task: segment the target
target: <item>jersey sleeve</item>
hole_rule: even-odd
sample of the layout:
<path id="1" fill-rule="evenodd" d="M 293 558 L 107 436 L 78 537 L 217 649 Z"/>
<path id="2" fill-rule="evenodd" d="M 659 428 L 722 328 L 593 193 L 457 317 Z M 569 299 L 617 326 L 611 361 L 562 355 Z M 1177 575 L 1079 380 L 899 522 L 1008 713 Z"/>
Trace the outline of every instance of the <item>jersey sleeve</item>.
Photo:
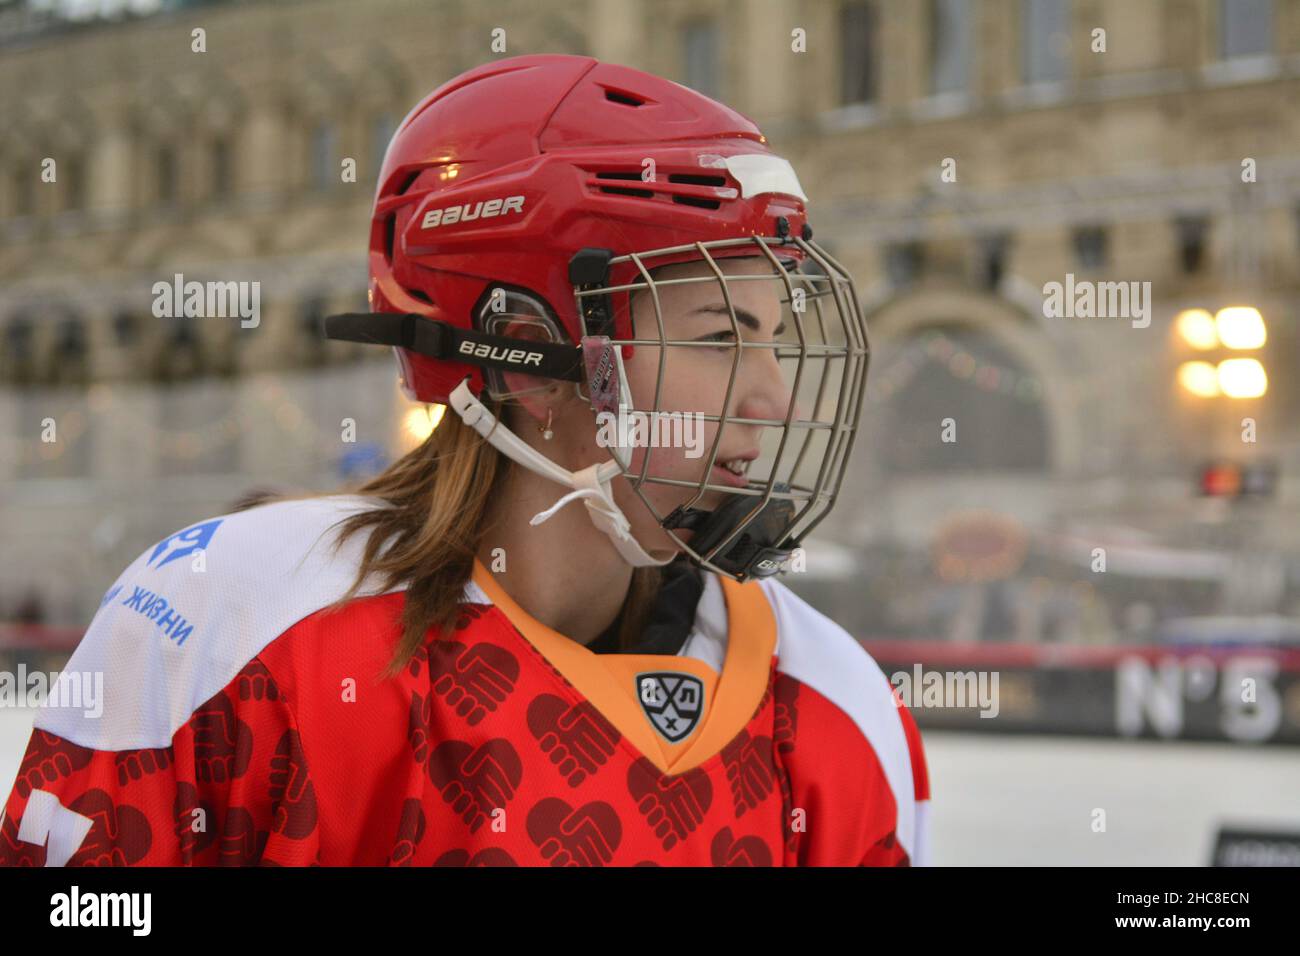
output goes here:
<path id="1" fill-rule="evenodd" d="M 293 713 L 266 667 L 256 657 L 176 731 L 169 746 L 116 751 L 90 749 L 40 727 L 33 731 L 0 825 L 0 864 L 14 866 L 107 865 L 178 866 L 203 865 L 310 865 L 316 862 L 319 845 L 315 793 Z"/>
<path id="2" fill-rule="evenodd" d="M 912 830 L 913 852 L 909 855 L 897 840 L 897 826 L 869 849 L 860 862 L 860 866 L 929 866 L 929 802 L 930 796 L 928 768 L 920 732 L 909 710 L 896 698 L 899 717 L 902 723 L 911 765 L 913 800 L 909 807 L 906 803 L 895 812 L 912 814 Z"/>
<path id="3" fill-rule="evenodd" d="M 929 860 L 929 776 L 920 734 L 910 712 L 866 647 L 839 625 L 815 609 L 780 582 L 769 578 L 759 582 L 770 598 L 778 626 L 777 669 L 780 680 L 778 694 L 791 740 L 782 758 L 791 775 L 793 805 L 807 810 L 807 830 L 798 841 L 796 860 L 801 866 L 927 865 Z"/>

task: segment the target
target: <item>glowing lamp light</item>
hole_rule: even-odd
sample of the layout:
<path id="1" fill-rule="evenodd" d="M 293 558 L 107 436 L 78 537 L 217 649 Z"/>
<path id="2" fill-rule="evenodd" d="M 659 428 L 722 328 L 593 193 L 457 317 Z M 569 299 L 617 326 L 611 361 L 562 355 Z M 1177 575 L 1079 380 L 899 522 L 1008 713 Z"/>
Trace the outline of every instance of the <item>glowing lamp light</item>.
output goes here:
<path id="1" fill-rule="evenodd" d="M 1194 308 L 1180 312 L 1176 320 L 1176 329 L 1183 340 L 1193 348 L 1202 351 L 1213 349 L 1219 344 L 1219 338 L 1214 317 L 1205 309 Z"/>
<path id="2" fill-rule="evenodd" d="M 1223 394 L 1231 398 L 1256 398 L 1264 395 L 1268 388 L 1267 376 L 1261 362 L 1252 358 L 1225 359 L 1217 367 L 1218 385 Z"/>
<path id="3" fill-rule="evenodd" d="M 1224 346 L 1231 349 L 1255 349 L 1264 346 L 1267 337 L 1265 324 L 1259 311 L 1252 307 L 1239 306 L 1221 308 L 1214 319 L 1218 337 Z"/>
<path id="4" fill-rule="evenodd" d="M 1220 385 L 1217 369 L 1211 363 L 1203 361 L 1188 361 L 1179 366 L 1177 375 L 1180 385 L 1190 393 L 1199 397 L 1214 397 L 1220 394 Z"/>
<path id="5" fill-rule="evenodd" d="M 403 418 L 403 430 L 418 443 L 427 440 L 441 420 L 445 411 L 445 406 L 440 404 L 418 405 L 408 409 Z"/>

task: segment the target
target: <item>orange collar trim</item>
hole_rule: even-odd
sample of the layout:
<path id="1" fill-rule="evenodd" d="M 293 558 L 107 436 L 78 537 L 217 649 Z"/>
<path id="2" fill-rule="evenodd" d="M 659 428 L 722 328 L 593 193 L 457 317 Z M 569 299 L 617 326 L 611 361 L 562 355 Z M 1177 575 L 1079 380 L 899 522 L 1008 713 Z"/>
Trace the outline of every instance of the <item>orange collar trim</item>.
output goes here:
<path id="1" fill-rule="evenodd" d="M 680 745 L 667 747 L 631 695 L 620 689 L 599 655 L 534 619 L 505 592 L 493 575 L 476 558 L 472 578 L 520 633 L 643 755 L 663 772 L 677 774 L 699 766 L 714 756 L 744 728 L 757 709 L 767 688 L 772 658 L 776 645 L 776 624 L 772 609 L 758 582 L 742 584 L 720 576 L 727 608 L 728 638 L 724 664 L 702 724 Z M 632 655 L 650 665 L 673 670 L 673 662 L 690 661 L 676 669 L 693 673 L 694 659 L 670 655 Z"/>

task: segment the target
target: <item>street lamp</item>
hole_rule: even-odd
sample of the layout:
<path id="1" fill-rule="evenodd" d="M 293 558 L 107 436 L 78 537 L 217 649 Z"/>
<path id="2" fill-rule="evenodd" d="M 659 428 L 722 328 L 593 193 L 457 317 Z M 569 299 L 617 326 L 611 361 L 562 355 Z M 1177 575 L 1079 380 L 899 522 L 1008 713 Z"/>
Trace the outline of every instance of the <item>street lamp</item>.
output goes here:
<path id="1" fill-rule="evenodd" d="M 1200 351 L 1208 351 L 1218 346 L 1219 338 L 1214 317 L 1206 309 L 1194 308 L 1184 310 L 1177 316 L 1176 327 L 1183 340 L 1193 348 Z"/>
<path id="2" fill-rule="evenodd" d="M 1214 320 L 1215 328 L 1218 338 L 1226 348 L 1238 350 L 1256 349 L 1264 345 L 1267 337 L 1265 325 L 1259 311 L 1252 307 L 1242 306 L 1222 307 L 1217 313 Z"/>
<path id="3" fill-rule="evenodd" d="M 1223 349 L 1238 351 L 1260 349 L 1267 340 L 1266 325 L 1258 309 L 1248 306 L 1226 306 L 1212 316 L 1206 309 L 1194 308 L 1184 310 L 1176 317 L 1175 328 L 1185 344 L 1198 351 L 1207 352 Z M 1177 370 L 1178 381 L 1184 390 L 1199 398 L 1225 397 L 1236 399 L 1258 398 L 1266 393 L 1268 384 L 1267 374 L 1261 362 L 1253 357 L 1221 358 L 1215 365 L 1205 360 L 1184 361 Z"/>
<path id="4" fill-rule="evenodd" d="M 1220 389 L 1216 367 L 1210 362 L 1197 360 L 1183 363 L 1178 370 L 1178 379 L 1183 388 L 1190 393 L 1199 397 L 1213 397 L 1220 394 Z"/>
<path id="5" fill-rule="evenodd" d="M 1217 367 L 1218 388 L 1226 397 L 1239 399 L 1258 398 L 1267 392 L 1267 378 L 1264 368 L 1260 362 L 1253 358 L 1234 358 L 1221 361 Z"/>

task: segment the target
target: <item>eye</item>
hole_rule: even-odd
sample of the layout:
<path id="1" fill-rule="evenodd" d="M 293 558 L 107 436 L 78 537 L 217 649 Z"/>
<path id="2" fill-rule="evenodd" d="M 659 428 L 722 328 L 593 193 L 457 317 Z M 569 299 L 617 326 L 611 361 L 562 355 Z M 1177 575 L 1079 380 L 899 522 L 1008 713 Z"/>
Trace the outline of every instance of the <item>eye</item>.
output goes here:
<path id="1" fill-rule="evenodd" d="M 730 329 L 727 329 L 699 337 L 693 341 L 700 342 L 715 342 L 720 344 L 728 344 L 733 343 L 736 339 L 734 331 Z"/>

